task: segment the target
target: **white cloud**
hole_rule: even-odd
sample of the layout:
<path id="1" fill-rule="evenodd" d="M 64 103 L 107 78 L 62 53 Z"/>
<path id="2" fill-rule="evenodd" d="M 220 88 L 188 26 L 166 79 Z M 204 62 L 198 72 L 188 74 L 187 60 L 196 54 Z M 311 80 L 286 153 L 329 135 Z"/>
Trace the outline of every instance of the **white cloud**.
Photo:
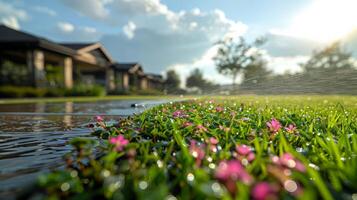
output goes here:
<path id="1" fill-rule="evenodd" d="M 74 25 L 70 23 L 66 22 L 59 22 L 58 21 L 57 26 L 61 32 L 62 31 L 64 33 L 70 33 L 74 31 L 75 29 Z"/>
<path id="2" fill-rule="evenodd" d="M 18 8 L 15 8 L 13 5 L 5 3 L 0 1 L 0 22 L 12 28 L 16 29 L 20 29 L 20 21 L 26 21 L 28 18 L 27 12 L 23 10 Z"/>
<path id="3" fill-rule="evenodd" d="M 1 22 L 5 25 L 11 28 L 18 30 L 20 29 L 20 26 L 18 21 L 16 17 L 12 16 L 7 16 L 9 17 L 5 17 L 1 19 Z"/>
<path id="4" fill-rule="evenodd" d="M 97 33 L 97 30 L 95 28 L 91 27 L 83 27 L 83 29 L 82 27 L 83 31 L 90 34 Z"/>
<path id="5" fill-rule="evenodd" d="M 302 70 L 299 64 L 306 62 L 309 58 L 309 56 L 297 56 L 275 57 L 267 56 L 266 59 L 268 61 L 268 65 L 267 68 L 271 70 L 276 74 L 280 74 L 289 73 L 293 74 L 299 72 L 303 71 Z"/>
<path id="6" fill-rule="evenodd" d="M 55 11 L 47 7 L 43 6 L 34 6 L 33 9 L 38 12 L 46 14 L 50 16 L 56 16 L 57 14 Z"/>
<path id="7" fill-rule="evenodd" d="M 109 16 L 110 12 L 108 8 L 106 8 L 106 5 L 112 2 L 112 0 L 61 0 L 64 4 L 70 7 L 71 7 L 77 11 L 82 15 L 85 15 L 95 19 L 105 19 Z"/>
<path id="8" fill-rule="evenodd" d="M 128 39 L 132 39 L 134 37 L 136 28 L 135 22 L 134 24 L 132 21 L 129 21 L 128 24 L 127 24 L 123 27 L 123 31 L 125 35 L 126 35 Z"/>

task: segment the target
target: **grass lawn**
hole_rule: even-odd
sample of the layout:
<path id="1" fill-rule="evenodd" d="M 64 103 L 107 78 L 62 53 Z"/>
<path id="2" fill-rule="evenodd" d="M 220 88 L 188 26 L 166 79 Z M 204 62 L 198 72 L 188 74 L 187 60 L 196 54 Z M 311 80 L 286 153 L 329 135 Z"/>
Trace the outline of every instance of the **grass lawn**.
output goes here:
<path id="1" fill-rule="evenodd" d="M 67 199 L 71 198 L 84 199 L 194 199 L 347 199 L 356 198 L 357 188 L 357 98 L 349 96 L 242 96 L 240 97 L 217 97 L 164 104 L 148 110 L 141 114 L 121 121 L 116 124 L 107 124 L 102 117 L 97 116 L 91 127 L 93 134 L 102 139 L 95 140 L 79 138 L 70 141 L 75 148 L 72 154 L 65 156 L 67 168 L 40 177 L 38 184 L 39 197 L 58 199 Z M 102 152 L 96 157 L 93 152 Z"/>

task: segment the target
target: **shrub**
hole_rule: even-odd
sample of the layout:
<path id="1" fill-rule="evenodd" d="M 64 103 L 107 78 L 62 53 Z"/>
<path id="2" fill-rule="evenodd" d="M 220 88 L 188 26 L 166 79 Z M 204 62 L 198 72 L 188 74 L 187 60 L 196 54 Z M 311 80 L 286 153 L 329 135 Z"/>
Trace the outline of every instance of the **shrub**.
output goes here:
<path id="1" fill-rule="evenodd" d="M 13 98 L 32 97 L 41 97 L 45 96 L 47 89 L 41 88 L 26 87 L 10 86 L 1 86 L 0 89 L 0 98 Z"/>
<path id="2" fill-rule="evenodd" d="M 105 96 L 106 94 L 105 88 L 101 86 L 97 85 L 89 85 L 80 84 L 76 85 L 71 89 L 66 90 L 65 95 L 66 96 Z"/>

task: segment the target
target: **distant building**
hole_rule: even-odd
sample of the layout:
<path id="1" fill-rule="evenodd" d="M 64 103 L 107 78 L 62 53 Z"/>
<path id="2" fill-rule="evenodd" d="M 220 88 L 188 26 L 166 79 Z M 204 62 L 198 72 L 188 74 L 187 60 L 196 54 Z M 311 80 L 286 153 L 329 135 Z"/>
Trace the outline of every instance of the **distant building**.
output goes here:
<path id="1" fill-rule="evenodd" d="M 12 85 L 42 87 L 57 87 L 72 88 L 74 84 L 80 83 L 85 84 L 98 84 L 106 87 L 108 91 L 121 90 L 126 90 L 133 88 L 145 90 L 146 89 L 159 88 L 160 80 L 159 76 L 155 75 L 146 75 L 141 65 L 137 63 L 115 63 L 104 47 L 99 43 L 58 43 L 24 32 L 15 30 L 0 24 L 0 85 Z"/>

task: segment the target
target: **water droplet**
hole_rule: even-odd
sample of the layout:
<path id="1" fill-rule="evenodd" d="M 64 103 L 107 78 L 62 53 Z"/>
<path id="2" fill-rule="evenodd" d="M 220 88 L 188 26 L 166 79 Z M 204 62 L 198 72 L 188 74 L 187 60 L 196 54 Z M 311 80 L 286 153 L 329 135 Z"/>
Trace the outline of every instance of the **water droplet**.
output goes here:
<path id="1" fill-rule="evenodd" d="M 284 186 L 285 190 L 287 190 L 288 192 L 292 192 L 291 193 L 296 191 L 298 187 L 297 186 L 296 182 L 292 180 L 288 180 L 284 182 Z"/>
<path id="2" fill-rule="evenodd" d="M 312 163 L 309 163 L 309 167 L 310 167 L 316 170 L 319 170 L 319 167 L 316 165 Z"/>
<path id="3" fill-rule="evenodd" d="M 163 166 L 163 162 L 161 160 L 157 160 L 157 164 L 159 168 L 162 168 Z"/>
<path id="4" fill-rule="evenodd" d="M 60 185 L 62 186 L 60 187 L 63 192 L 67 191 L 68 189 L 69 191 L 70 185 L 70 184 L 66 182 Z"/>
<path id="5" fill-rule="evenodd" d="M 103 177 L 105 177 L 105 178 L 110 176 L 110 171 L 105 169 L 103 171 L 102 169 L 102 173 L 101 171 Z"/>
<path id="6" fill-rule="evenodd" d="M 190 182 L 192 182 L 194 179 L 195 178 L 193 174 L 191 173 L 190 172 L 187 176 L 187 180 Z"/>
<path id="7" fill-rule="evenodd" d="M 249 162 L 248 161 L 248 160 L 244 158 L 244 159 L 241 160 L 241 163 L 245 166 L 247 166 Z"/>
<path id="8" fill-rule="evenodd" d="M 352 194 L 352 200 L 357 200 L 357 193 L 353 193 L 355 194 Z"/>
<path id="9" fill-rule="evenodd" d="M 221 194 L 222 193 L 222 189 L 219 183 L 216 182 L 212 184 L 211 187 L 214 193 L 218 193 Z"/>
<path id="10" fill-rule="evenodd" d="M 177 198 L 176 197 L 172 195 L 168 195 L 166 198 L 166 200 L 177 200 Z"/>
<path id="11" fill-rule="evenodd" d="M 78 172 L 75 170 L 74 170 L 70 172 L 70 176 L 73 178 L 77 177 L 78 176 Z"/>
<path id="12" fill-rule="evenodd" d="M 148 186 L 148 183 L 145 181 L 140 181 L 139 183 L 139 187 L 141 190 L 145 190 Z"/>
<path id="13" fill-rule="evenodd" d="M 294 160 L 290 159 L 291 160 L 288 160 L 287 164 L 289 168 L 294 168 L 296 166 L 296 162 Z"/>

